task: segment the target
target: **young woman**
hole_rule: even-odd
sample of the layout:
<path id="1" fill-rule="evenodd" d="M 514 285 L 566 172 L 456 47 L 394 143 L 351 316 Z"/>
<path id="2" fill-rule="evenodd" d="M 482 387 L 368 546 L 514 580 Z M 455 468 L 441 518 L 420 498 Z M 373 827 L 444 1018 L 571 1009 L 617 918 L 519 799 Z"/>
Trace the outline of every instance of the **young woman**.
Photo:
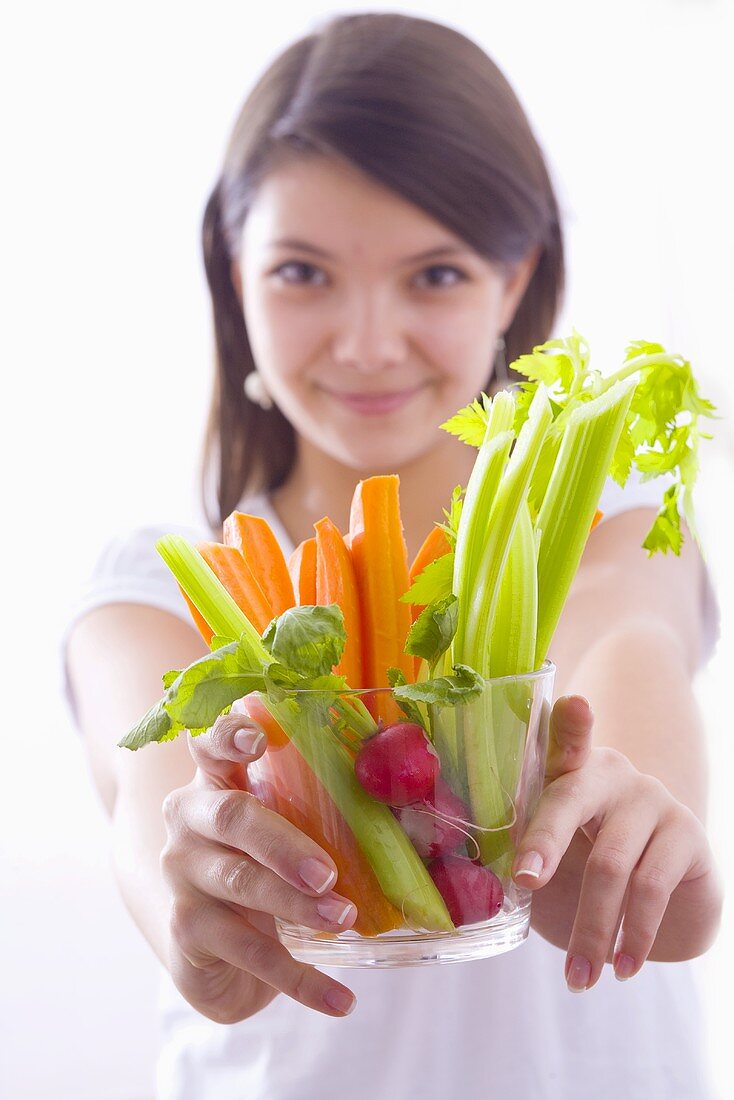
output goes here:
<path id="1" fill-rule="evenodd" d="M 293 960 L 274 935 L 275 915 L 331 931 L 350 927 L 357 913 L 341 894 L 329 854 L 246 792 L 246 767 L 266 747 L 251 722 L 235 711 L 205 734 L 134 754 L 117 750 L 116 741 L 159 696 L 161 674 L 205 652 L 174 582 L 153 548 L 163 529 L 140 529 L 106 547 L 68 634 L 69 690 L 100 791 L 114 823 L 114 863 L 124 901 L 164 967 L 159 1097 L 192 1098 L 478 1097 L 497 1092 L 531 1097 L 707 1097 L 693 978 L 685 961 L 705 953 L 718 931 L 722 892 L 706 834 L 706 746 L 690 683 L 711 645 L 710 599 L 700 558 L 689 537 L 680 559 L 648 558 L 639 548 L 660 497 L 660 487 L 635 484 L 623 492 L 608 487 L 601 503 L 606 518 L 593 533 L 551 650 L 558 672 L 545 791 L 521 846 L 514 874 L 534 891 L 531 937 L 519 951 L 470 964 L 385 971 L 321 971 Z M 241 111 L 204 218 L 204 246 L 217 346 L 217 369 L 205 451 L 204 484 L 211 530 L 181 530 L 192 538 L 221 538 L 221 521 L 235 508 L 267 517 L 288 556 L 324 514 L 347 530 L 350 498 L 360 477 L 398 472 L 406 541 L 411 559 L 458 484 L 466 484 L 476 454 L 437 426 L 481 392 L 507 383 L 506 363 L 549 337 L 563 287 L 563 249 L 558 207 L 539 146 L 511 87 L 481 48 L 451 29 L 407 16 L 368 14 L 335 19 L 286 50 L 260 79 Z"/>

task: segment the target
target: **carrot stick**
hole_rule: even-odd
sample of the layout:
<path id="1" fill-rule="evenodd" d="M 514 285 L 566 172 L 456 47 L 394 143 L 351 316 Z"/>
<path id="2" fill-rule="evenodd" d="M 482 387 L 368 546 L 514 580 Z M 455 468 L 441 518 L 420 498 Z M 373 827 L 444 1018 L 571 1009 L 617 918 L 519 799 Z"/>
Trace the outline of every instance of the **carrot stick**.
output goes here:
<path id="1" fill-rule="evenodd" d="M 288 567 L 296 599 L 299 606 L 316 605 L 316 540 L 314 536 L 300 542 L 288 559 Z"/>
<path id="2" fill-rule="evenodd" d="M 340 531 L 327 516 L 313 525 L 316 531 L 316 603 L 320 605 L 338 604 L 343 613 L 346 636 L 346 642 L 341 661 L 335 668 L 336 674 L 346 676 L 349 686 L 357 689 L 368 685 L 362 683 L 363 671 L 361 625 L 358 587 L 352 555 L 346 546 Z"/>
<path id="3" fill-rule="evenodd" d="M 223 527 L 223 541 L 226 546 L 235 547 L 241 552 L 272 608 L 273 616 L 278 616 L 295 604 L 294 590 L 284 555 L 275 535 L 267 522 L 263 517 L 241 513 L 234 511 L 225 521 Z"/>
<path id="4" fill-rule="evenodd" d="M 409 586 L 407 551 L 400 514 L 399 497 L 399 475 L 392 474 L 371 477 L 359 482 L 353 496 L 350 513 L 351 551 L 358 583 L 362 626 L 363 682 L 364 687 L 389 687 L 387 669 L 391 666 L 401 669 L 410 683 L 414 681 L 415 669 L 413 656 L 403 651 L 411 622 L 410 605 L 398 602 Z M 388 723 L 401 720 L 403 715 L 395 700 L 385 692 L 374 697 L 373 717 Z"/>
<path id="5" fill-rule="evenodd" d="M 590 529 L 590 533 L 596 527 L 603 517 L 604 513 L 598 509 L 596 510 Z"/>
<path id="6" fill-rule="evenodd" d="M 274 616 L 273 609 L 241 552 L 236 548 L 214 542 L 199 542 L 196 548 L 258 632 L 262 634 Z"/>
<path id="7" fill-rule="evenodd" d="M 188 606 L 194 620 L 207 646 L 210 646 L 211 640 L 213 636 L 213 632 L 206 621 L 179 583 L 178 587 Z"/>
<path id="8" fill-rule="evenodd" d="M 338 869 L 336 889 L 357 906 L 358 915 L 353 928 L 364 935 L 375 935 L 402 926 L 402 914 L 384 896 L 372 869 L 342 815 L 326 790 L 302 758 L 255 692 L 244 698 L 244 705 L 251 718 L 260 723 L 267 733 L 268 745 L 265 755 L 248 767 L 248 779 L 252 793 L 278 812 L 327 851 Z"/>

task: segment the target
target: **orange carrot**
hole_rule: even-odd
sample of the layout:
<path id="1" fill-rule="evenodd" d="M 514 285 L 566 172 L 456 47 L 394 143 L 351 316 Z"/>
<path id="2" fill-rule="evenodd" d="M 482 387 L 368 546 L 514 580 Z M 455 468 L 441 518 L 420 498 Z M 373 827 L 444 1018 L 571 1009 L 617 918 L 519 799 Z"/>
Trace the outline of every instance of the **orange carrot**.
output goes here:
<path id="1" fill-rule="evenodd" d="M 316 605 L 316 540 L 314 536 L 299 543 L 290 556 L 288 563 L 288 567 L 296 599 L 299 606 L 309 605 Z"/>
<path id="2" fill-rule="evenodd" d="M 590 533 L 596 527 L 603 517 L 604 513 L 598 509 L 597 509 L 590 528 Z"/>
<path id="3" fill-rule="evenodd" d="M 273 616 L 278 616 L 295 605 L 295 597 L 292 583 L 284 555 L 275 535 L 267 522 L 263 517 L 241 513 L 234 511 L 225 521 L 223 527 L 223 541 L 226 546 L 235 547 L 241 552 L 272 608 Z"/>
<path id="4" fill-rule="evenodd" d="M 353 928 L 364 935 L 375 935 L 402 926 L 402 915 L 384 896 L 373 871 L 345 820 L 328 793 L 289 740 L 287 736 L 254 692 L 244 698 L 244 705 L 250 716 L 266 730 L 269 747 L 260 759 L 248 766 L 248 782 L 252 793 L 287 819 L 329 853 L 338 869 L 337 890 L 357 906 L 358 915 Z"/>
<path id="5" fill-rule="evenodd" d="M 274 615 L 272 608 L 241 552 L 236 548 L 214 542 L 199 542 L 196 548 L 258 632 L 262 634 Z"/>
<path id="6" fill-rule="evenodd" d="M 354 565 L 350 551 L 346 546 L 340 531 L 327 516 L 313 525 L 316 531 L 316 603 L 320 605 L 338 604 L 343 612 L 346 642 L 341 661 L 335 668 L 336 674 L 346 676 L 349 687 L 360 688 L 367 685 L 363 684 L 362 646 L 359 595 Z"/>
<path id="7" fill-rule="evenodd" d="M 206 621 L 186 593 L 182 587 L 178 585 L 179 589 L 187 604 L 194 620 L 207 646 L 210 646 L 211 640 L 213 636 L 213 632 Z"/>
<path id="8" fill-rule="evenodd" d="M 411 622 L 410 605 L 398 602 L 409 586 L 407 551 L 400 514 L 399 497 L 399 476 L 394 474 L 370 477 L 358 483 L 352 501 L 350 515 L 351 550 L 359 591 L 363 645 L 363 686 L 368 687 L 389 687 L 387 669 L 391 666 L 401 669 L 410 683 L 414 681 L 415 669 L 413 657 L 403 651 Z M 405 717 L 390 695 L 375 696 L 373 718 L 382 718 L 386 725 Z"/>

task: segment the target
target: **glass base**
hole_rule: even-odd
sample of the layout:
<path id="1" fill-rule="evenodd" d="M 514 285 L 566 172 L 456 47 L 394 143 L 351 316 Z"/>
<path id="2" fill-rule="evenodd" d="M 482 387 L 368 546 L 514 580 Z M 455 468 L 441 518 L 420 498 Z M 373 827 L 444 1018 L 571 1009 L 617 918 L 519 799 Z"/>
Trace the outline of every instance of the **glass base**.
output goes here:
<path id="1" fill-rule="evenodd" d="M 338 934 L 324 933 L 276 919 L 279 940 L 298 961 L 324 966 L 354 968 L 392 968 L 472 960 L 498 955 L 520 946 L 528 937 L 532 895 L 528 890 L 526 899 L 520 904 L 511 904 L 506 900 L 502 911 L 492 920 L 465 926 L 454 932 L 413 932 L 406 930 L 395 930 L 373 937 L 365 937 L 351 931 Z"/>

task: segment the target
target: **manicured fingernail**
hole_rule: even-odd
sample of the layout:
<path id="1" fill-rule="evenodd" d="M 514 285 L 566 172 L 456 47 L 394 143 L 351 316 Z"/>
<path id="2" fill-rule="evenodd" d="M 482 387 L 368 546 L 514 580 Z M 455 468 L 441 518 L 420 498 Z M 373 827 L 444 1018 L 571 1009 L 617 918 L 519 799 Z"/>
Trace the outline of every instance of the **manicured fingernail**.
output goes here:
<path id="1" fill-rule="evenodd" d="M 618 958 L 614 967 L 615 979 L 622 981 L 629 979 L 633 974 L 635 967 L 634 959 L 626 954 L 622 954 Z"/>
<path id="2" fill-rule="evenodd" d="M 584 991 L 590 980 L 591 972 L 591 966 L 589 961 L 581 956 L 573 956 L 571 959 L 567 979 L 567 983 L 568 987 L 571 992 L 580 992 Z"/>
<path id="3" fill-rule="evenodd" d="M 255 729 L 243 729 L 237 731 L 234 735 L 234 744 L 238 751 L 246 754 L 253 755 L 257 752 L 260 745 L 265 737 L 264 732 L 259 732 Z"/>
<path id="4" fill-rule="evenodd" d="M 515 876 L 523 874 L 530 877 L 539 878 L 543 868 L 543 858 L 538 852 L 527 852 L 519 860 L 517 869 L 515 872 Z"/>
<path id="5" fill-rule="evenodd" d="M 318 912 L 324 919 L 337 924 L 344 924 L 352 915 L 356 915 L 356 907 L 351 903 L 347 901 L 346 905 L 342 899 L 334 898 L 326 898 L 316 904 L 316 908 Z"/>
<path id="6" fill-rule="evenodd" d="M 298 869 L 299 876 L 306 885 L 319 893 L 323 893 L 326 889 L 330 887 L 337 877 L 337 872 L 333 870 L 316 858 L 308 858 L 301 863 Z"/>
<path id="7" fill-rule="evenodd" d="M 356 999 L 350 992 L 336 988 L 331 988 L 324 996 L 324 1001 L 328 1007 L 345 1015 L 350 1013 L 356 1005 Z"/>

